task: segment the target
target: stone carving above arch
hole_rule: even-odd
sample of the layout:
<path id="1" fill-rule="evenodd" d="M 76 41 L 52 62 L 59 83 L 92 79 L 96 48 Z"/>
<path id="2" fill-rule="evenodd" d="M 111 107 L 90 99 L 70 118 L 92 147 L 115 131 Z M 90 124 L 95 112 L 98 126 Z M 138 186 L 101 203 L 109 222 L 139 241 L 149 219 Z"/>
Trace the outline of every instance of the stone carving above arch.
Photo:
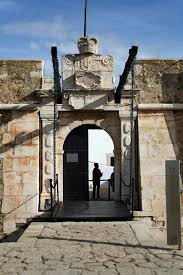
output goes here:
<path id="1" fill-rule="evenodd" d="M 75 72 L 75 73 L 78 72 L 84 71 L 93 72 L 107 71 L 109 72 L 113 71 L 114 65 L 112 56 L 81 56 L 83 57 L 79 56 L 80 57 L 68 55 L 66 56 L 64 56 L 62 64 L 64 70 L 71 70 Z"/>
<path id="2" fill-rule="evenodd" d="M 84 37 L 80 37 L 78 40 L 78 47 L 80 54 L 96 54 L 98 50 L 98 43 L 97 39 L 93 37 L 94 38 Z"/>
<path id="3" fill-rule="evenodd" d="M 87 72 L 79 72 L 75 74 L 76 84 L 76 88 L 90 89 L 94 89 L 99 88 L 100 90 L 101 79 L 101 75 L 99 73 Z"/>

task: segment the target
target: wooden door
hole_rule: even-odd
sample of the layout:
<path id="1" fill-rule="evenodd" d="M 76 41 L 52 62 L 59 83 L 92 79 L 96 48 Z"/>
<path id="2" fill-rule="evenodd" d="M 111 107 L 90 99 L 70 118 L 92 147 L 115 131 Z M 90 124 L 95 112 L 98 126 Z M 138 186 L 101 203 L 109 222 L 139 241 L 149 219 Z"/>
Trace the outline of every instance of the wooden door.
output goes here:
<path id="1" fill-rule="evenodd" d="M 64 201 L 71 201 L 75 200 L 84 201 L 89 200 L 88 174 L 88 126 L 82 126 L 73 130 L 68 136 L 64 144 L 64 154 L 63 173 L 63 177 L 64 185 L 63 183 L 64 195 Z"/>

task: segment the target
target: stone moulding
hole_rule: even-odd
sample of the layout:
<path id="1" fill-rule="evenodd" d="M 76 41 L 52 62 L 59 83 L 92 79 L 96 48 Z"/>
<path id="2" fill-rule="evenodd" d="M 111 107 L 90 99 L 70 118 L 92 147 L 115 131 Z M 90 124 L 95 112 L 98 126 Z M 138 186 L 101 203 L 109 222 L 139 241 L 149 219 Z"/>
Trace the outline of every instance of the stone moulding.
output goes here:
<path id="1" fill-rule="evenodd" d="M 173 104 L 166 104 L 162 103 L 156 104 L 156 103 L 154 104 L 139 104 L 138 106 L 138 110 L 143 111 L 143 110 L 146 111 L 161 111 L 170 110 L 168 111 L 175 110 L 182 110 L 183 112 L 183 104 L 179 103 Z"/>
<path id="2" fill-rule="evenodd" d="M 40 106 L 41 105 L 35 104 L 0 104 L 0 110 L 13 110 L 11 111 L 17 110 L 21 111 L 22 110 L 38 110 Z"/>
<path id="3" fill-rule="evenodd" d="M 169 110 L 183 110 L 183 103 L 169 104 L 165 104 L 162 103 L 158 104 L 140 104 L 137 106 L 138 110 L 160 111 Z M 21 111 L 26 110 L 39 110 L 41 107 L 41 105 L 37 104 L 0 104 L 0 110 L 17 110 Z M 58 108 L 60 112 L 61 110 L 65 111 L 66 109 L 61 105 L 63 104 L 58 104 Z M 119 107 L 115 107 L 115 111 L 117 109 L 119 109 Z M 113 111 L 115 105 L 113 105 L 112 108 Z M 107 109 L 111 108 L 110 107 L 109 105 Z M 69 109 L 68 111 L 70 111 Z"/>

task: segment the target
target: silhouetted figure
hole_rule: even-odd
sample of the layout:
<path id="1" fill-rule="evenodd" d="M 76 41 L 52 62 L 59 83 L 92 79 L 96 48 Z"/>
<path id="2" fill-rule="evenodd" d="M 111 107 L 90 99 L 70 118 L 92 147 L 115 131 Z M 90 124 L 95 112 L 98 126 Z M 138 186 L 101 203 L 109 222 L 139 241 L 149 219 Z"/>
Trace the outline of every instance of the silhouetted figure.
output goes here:
<path id="1" fill-rule="evenodd" d="M 93 199 L 95 199 L 96 187 L 97 189 L 97 198 L 100 198 L 100 179 L 103 174 L 101 172 L 99 168 L 99 167 L 98 163 L 94 163 L 94 167 L 95 167 L 93 170 Z"/>
<path id="2" fill-rule="evenodd" d="M 113 171 L 110 177 L 110 183 L 112 190 L 113 193 L 114 191 L 114 171 Z"/>

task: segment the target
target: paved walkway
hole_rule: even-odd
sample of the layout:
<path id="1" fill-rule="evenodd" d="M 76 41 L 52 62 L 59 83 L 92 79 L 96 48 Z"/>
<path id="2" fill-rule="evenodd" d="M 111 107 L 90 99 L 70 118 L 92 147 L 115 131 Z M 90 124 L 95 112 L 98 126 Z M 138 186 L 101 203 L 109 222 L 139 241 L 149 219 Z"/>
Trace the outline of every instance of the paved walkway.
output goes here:
<path id="1" fill-rule="evenodd" d="M 153 228 L 138 222 L 95 223 L 32 223 L 24 233 L 17 243 L 0 243 L 0 274 L 22 274 L 33 275 L 42 274 L 46 275 L 50 274 L 71 275 L 92 275 L 96 274 L 107 275 L 120 274 L 129 275 L 148 275 L 152 274 L 157 275 L 170 275 L 183 274 L 183 252 L 167 247 L 165 243 L 165 232 L 159 229 Z"/>

